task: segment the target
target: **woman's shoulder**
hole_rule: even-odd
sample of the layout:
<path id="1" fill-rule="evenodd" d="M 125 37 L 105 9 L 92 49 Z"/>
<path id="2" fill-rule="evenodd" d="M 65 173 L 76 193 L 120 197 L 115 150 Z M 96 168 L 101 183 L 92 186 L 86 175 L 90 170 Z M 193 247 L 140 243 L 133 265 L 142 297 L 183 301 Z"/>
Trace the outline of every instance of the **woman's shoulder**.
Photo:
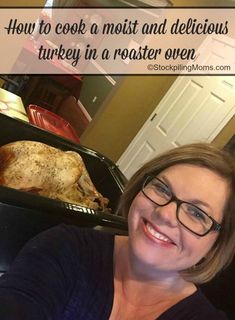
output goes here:
<path id="1" fill-rule="evenodd" d="M 7 273 L 0 278 L 0 319 L 19 319 L 17 309 L 24 319 L 59 319 L 65 311 L 69 314 L 77 313 L 75 318 L 78 317 L 79 311 L 86 306 L 86 302 L 90 302 L 89 297 L 94 296 L 97 301 L 106 291 L 106 297 L 111 297 L 112 287 L 112 276 L 113 236 L 96 230 L 67 225 L 60 225 L 42 232 L 28 242 L 19 253 L 14 262 Z M 42 313 L 44 316 L 37 316 Z"/>
<path id="2" fill-rule="evenodd" d="M 36 244 L 37 248 L 46 248 L 56 252 L 70 252 L 74 250 L 78 253 L 77 254 L 85 252 L 85 254 L 88 254 L 90 248 L 90 252 L 98 250 L 102 248 L 103 251 L 110 250 L 112 251 L 114 240 L 114 236 L 111 234 L 90 228 L 85 228 L 72 225 L 61 224 L 44 231 L 31 240 L 28 245 L 33 246 Z"/>
<path id="3" fill-rule="evenodd" d="M 98 260 L 106 259 L 112 255 L 113 251 L 114 239 L 113 235 L 89 228 L 82 228 L 72 225 L 61 224 L 46 230 L 40 233 L 30 240 L 21 250 L 18 254 L 13 265 L 10 267 L 10 271 L 20 264 L 26 263 L 27 259 L 30 259 L 30 265 L 38 266 L 38 260 L 43 261 L 48 264 L 51 263 L 68 268 L 68 264 L 73 268 L 81 264 L 82 261 L 89 263 L 89 261 L 94 259 L 94 257 Z"/>
<path id="4" fill-rule="evenodd" d="M 51 245 L 54 244 L 58 244 L 62 243 L 64 245 L 67 243 L 71 245 L 71 243 L 78 244 L 86 244 L 86 245 L 90 242 L 94 244 L 97 243 L 94 241 L 103 242 L 105 239 L 105 243 L 109 239 L 111 243 L 115 237 L 111 234 L 90 228 L 85 228 L 72 225 L 61 224 L 46 230 L 35 236 L 30 242 L 36 242 L 43 243 L 49 241 Z"/>
<path id="5" fill-rule="evenodd" d="M 202 292 L 199 288 L 197 291 L 192 294 L 179 302 L 161 315 L 158 319 L 161 320 L 169 320 L 173 319 L 182 320 L 203 320 L 207 319 L 220 320 L 227 320 L 227 318 L 223 312 L 215 308 Z"/>
<path id="6" fill-rule="evenodd" d="M 101 241 L 104 239 L 111 239 L 115 237 L 110 233 L 99 230 L 93 228 L 74 226 L 76 225 L 61 224 L 53 228 L 49 229 L 48 228 L 48 232 L 55 232 L 67 234 L 68 237 L 73 237 L 76 239 L 85 239 L 89 240 L 96 239 Z"/>

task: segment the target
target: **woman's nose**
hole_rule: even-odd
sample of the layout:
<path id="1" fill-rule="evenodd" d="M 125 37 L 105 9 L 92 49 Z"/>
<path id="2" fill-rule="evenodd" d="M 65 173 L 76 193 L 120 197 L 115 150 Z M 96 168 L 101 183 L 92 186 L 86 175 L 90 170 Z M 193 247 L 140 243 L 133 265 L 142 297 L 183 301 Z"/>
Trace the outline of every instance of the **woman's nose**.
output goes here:
<path id="1" fill-rule="evenodd" d="M 175 201 L 174 203 L 173 201 L 164 206 L 158 206 L 155 208 L 155 212 L 156 218 L 161 219 L 161 221 L 173 227 L 179 226 L 178 225 L 177 215 L 176 213 L 177 209 L 177 205 Z"/>

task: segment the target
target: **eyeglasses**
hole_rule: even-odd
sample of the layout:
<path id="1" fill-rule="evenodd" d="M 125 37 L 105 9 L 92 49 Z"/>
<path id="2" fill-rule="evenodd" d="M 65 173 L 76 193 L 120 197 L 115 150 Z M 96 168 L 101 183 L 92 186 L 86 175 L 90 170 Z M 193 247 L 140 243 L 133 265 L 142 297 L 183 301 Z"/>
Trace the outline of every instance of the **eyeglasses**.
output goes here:
<path id="1" fill-rule="evenodd" d="M 142 188 L 142 193 L 152 202 L 157 205 L 161 207 L 165 206 L 172 202 L 175 202 L 177 206 L 176 211 L 176 216 L 178 221 L 186 228 L 195 234 L 199 236 L 204 236 L 213 230 L 218 231 L 223 227 L 205 212 L 196 206 L 191 203 L 178 199 L 164 182 L 157 178 L 156 177 L 148 176 L 144 182 Z"/>

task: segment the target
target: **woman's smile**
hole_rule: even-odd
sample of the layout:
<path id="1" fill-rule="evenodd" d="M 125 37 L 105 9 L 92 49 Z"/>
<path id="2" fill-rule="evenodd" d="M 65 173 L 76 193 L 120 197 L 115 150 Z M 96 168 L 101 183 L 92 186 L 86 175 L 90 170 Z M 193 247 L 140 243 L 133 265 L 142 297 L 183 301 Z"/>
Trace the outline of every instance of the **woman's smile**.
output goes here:
<path id="1" fill-rule="evenodd" d="M 144 233 L 149 239 L 157 244 L 163 245 L 167 247 L 171 247 L 173 244 L 175 247 L 175 244 L 173 240 L 169 237 L 163 233 L 155 226 L 150 222 L 145 219 L 143 219 L 143 223 L 142 224 Z"/>

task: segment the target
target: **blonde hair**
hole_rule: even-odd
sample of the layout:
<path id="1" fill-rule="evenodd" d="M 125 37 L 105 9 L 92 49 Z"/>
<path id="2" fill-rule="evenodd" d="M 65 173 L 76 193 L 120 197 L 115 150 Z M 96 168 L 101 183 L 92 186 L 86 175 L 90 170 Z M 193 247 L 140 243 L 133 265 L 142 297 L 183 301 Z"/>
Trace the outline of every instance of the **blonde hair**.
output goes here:
<path id="1" fill-rule="evenodd" d="M 165 169 L 178 164 L 192 164 L 200 167 L 204 167 L 213 171 L 225 179 L 230 184 L 230 195 L 225 207 L 221 230 L 218 237 L 213 246 L 204 259 L 194 266 L 181 272 L 181 273 L 186 280 L 199 284 L 204 283 L 210 280 L 220 271 L 228 266 L 232 261 L 235 251 L 235 162 L 231 155 L 224 150 L 220 150 L 209 144 L 200 143 L 181 146 L 166 152 L 155 158 L 147 163 L 134 174 L 128 183 L 120 200 L 118 208 L 118 214 L 127 216 L 131 203 L 142 187 L 143 182 L 147 175 L 157 175 Z"/>

